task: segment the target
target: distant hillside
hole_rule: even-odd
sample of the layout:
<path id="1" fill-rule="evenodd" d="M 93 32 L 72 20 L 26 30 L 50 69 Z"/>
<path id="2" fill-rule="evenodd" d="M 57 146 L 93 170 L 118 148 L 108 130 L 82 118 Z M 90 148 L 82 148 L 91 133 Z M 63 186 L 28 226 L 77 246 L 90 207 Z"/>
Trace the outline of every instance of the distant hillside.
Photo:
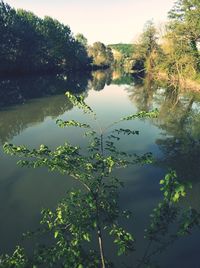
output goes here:
<path id="1" fill-rule="evenodd" d="M 126 44 L 120 43 L 118 44 L 110 44 L 109 46 L 110 48 L 119 52 L 125 57 L 131 57 L 134 51 L 134 45 L 132 44 Z"/>
<path id="2" fill-rule="evenodd" d="M 133 54 L 135 51 L 135 46 L 132 44 L 126 44 L 121 43 L 117 44 L 111 44 L 107 46 L 110 47 L 112 51 L 114 59 L 114 65 L 117 67 L 123 68 L 124 72 L 126 73 L 130 73 L 132 72 L 133 60 Z"/>

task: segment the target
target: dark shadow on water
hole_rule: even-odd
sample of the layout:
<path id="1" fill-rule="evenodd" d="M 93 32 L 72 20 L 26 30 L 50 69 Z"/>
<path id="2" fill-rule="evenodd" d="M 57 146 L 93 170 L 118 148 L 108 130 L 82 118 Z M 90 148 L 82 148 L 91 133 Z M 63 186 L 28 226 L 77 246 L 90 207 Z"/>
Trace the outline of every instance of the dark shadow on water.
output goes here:
<path id="1" fill-rule="evenodd" d="M 108 69 L 106 70 L 96 71 L 92 73 L 57 74 L 38 76 L 29 76 L 6 78 L 0 80 L 0 142 L 3 143 L 10 140 L 15 136 L 19 134 L 30 125 L 37 123 L 42 122 L 49 116 L 55 118 L 63 114 L 64 112 L 73 108 L 72 104 L 68 101 L 64 95 L 66 91 L 70 91 L 76 94 L 83 94 L 86 98 L 88 90 L 92 88 L 98 91 L 103 89 L 107 85 L 114 83 L 120 84 L 120 79 L 122 79 L 121 83 L 127 80 L 120 71 L 117 76 L 112 70 Z"/>
<path id="2" fill-rule="evenodd" d="M 24 104 L 27 100 L 37 98 L 54 95 L 63 94 L 68 90 L 69 90 L 75 93 L 80 93 L 85 91 L 88 85 L 88 79 L 90 78 L 90 74 L 77 73 L 75 74 L 55 74 L 39 76 L 29 76 L 6 78 L 0 80 L 0 109 L 4 109 L 10 105 L 19 104 Z"/>

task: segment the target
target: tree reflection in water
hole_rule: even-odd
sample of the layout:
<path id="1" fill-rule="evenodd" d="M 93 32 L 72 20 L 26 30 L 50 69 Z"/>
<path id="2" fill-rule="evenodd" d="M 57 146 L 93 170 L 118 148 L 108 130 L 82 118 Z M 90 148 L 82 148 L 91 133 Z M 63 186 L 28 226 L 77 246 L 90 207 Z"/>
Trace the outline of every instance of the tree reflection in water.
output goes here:
<path id="1" fill-rule="evenodd" d="M 49 116 L 55 118 L 61 115 L 65 112 L 73 108 L 73 105 L 67 101 L 64 95 L 67 89 L 71 89 L 75 93 L 79 94 L 84 92 L 85 96 L 87 96 L 87 92 L 88 80 L 90 76 L 78 74 L 74 76 L 70 75 L 58 74 L 58 75 L 34 77 L 30 77 L 6 79 L 0 81 L 0 108 L 1 112 L 0 121 L 0 142 L 3 143 L 13 138 L 29 126 L 36 123 L 43 122 L 46 117 Z M 10 105 L 11 109 L 7 109 Z"/>
<path id="2" fill-rule="evenodd" d="M 138 111 L 143 110 L 148 111 L 155 107 L 159 109 L 159 115 L 157 119 L 150 122 L 162 130 L 162 134 L 163 138 L 159 138 L 156 142 L 163 153 L 163 158 L 157 160 L 157 165 L 166 168 L 173 168 L 181 178 L 188 180 L 198 180 L 200 172 L 200 103 L 199 94 L 186 92 L 177 87 L 163 84 L 145 78 L 144 80 L 136 81 L 133 87 L 128 89 L 129 96 L 130 100 L 136 104 Z"/>
<path id="3" fill-rule="evenodd" d="M 130 100 L 137 104 L 138 111 L 143 110 L 148 111 L 155 107 L 160 109 L 159 118 L 151 122 L 163 131 L 163 138 L 157 139 L 157 144 L 163 153 L 163 157 L 157 160 L 155 165 L 166 168 L 170 167 L 177 171 L 178 177 L 187 181 L 192 180 L 195 184 L 195 180 L 200 175 L 199 164 L 200 147 L 199 142 L 200 133 L 199 124 L 200 119 L 199 112 L 199 100 L 197 95 L 193 94 L 184 93 L 178 88 L 158 84 L 150 79 L 146 79 L 134 82 L 134 88 L 132 79 L 128 89 Z M 178 202 L 180 197 L 185 195 L 187 185 L 177 180 L 175 173 L 173 173 L 161 182 L 164 194 L 163 199 L 153 211 L 151 216 L 150 223 L 145 232 L 147 247 L 142 257 L 129 266 L 125 267 L 137 268 L 146 267 L 159 267 L 158 260 L 160 255 L 172 245 L 184 236 L 188 235 L 200 225 L 200 216 L 199 211 L 189 207 L 184 206 L 182 202 Z M 13 122 L 10 127 L 2 137 L 2 141 L 8 139 L 17 132 L 19 132 L 31 122 L 43 120 L 49 114 L 56 117 L 65 111 L 71 109 L 73 106 L 60 96 L 54 96 L 46 100 L 46 105 L 42 104 L 36 110 L 33 103 L 32 109 L 33 119 L 26 119 L 26 105 L 22 106 L 21 116 L 19 118 L 15 117 L 14 113 L 7 119 L 9 122 L 13 116 Z M 101 90 L 104 85 L 110 83 L 110 73 L 100 73 L 93 73 L 93 80 L 90 82 L 96 90 Z M 43 231 L 48 233 L 53 232 L 55 237 L 55 230 L 47 230 L 45 227 Z M 82 87 L 79 80 L 77 84 L 77 93 Z M 119 77 L 112 82 L 115 83 L 120 83 Z M 86 253 L 87 245 L 82 253 Z M 86 200 L 86 196 L 80 200 Z M 54 216 L 58 216 L 54 210 Z M 47 258 L 49 253 L 47 248 Z M 5 122 L 0 124 L 4 126 Z M 48 103 L 51 98 L 52 102 Z M 15 124 L 18 126 L 14 129 Z M 117 263 L 116 267 L 119 267 Z"/>

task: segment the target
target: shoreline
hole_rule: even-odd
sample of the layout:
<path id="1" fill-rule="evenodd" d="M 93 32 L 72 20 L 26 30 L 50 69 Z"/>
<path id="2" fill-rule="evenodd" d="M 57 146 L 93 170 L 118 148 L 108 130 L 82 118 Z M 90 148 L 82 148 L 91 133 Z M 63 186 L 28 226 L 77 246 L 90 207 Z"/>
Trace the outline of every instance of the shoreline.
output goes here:
<path id="1" fill-rule="evenodd" d="M 181 89 L 189 91 L 200 92 L 200 82 L 186 78 L 179 78 L 176 76 L 169 77 L 166 73 L 162 72 L 158 72 L 156 76 L 156 78 L 160 80 L 164 80 L 170 82 L 175 85 L 176 84 L 178 83 L 180 85 Z"/>

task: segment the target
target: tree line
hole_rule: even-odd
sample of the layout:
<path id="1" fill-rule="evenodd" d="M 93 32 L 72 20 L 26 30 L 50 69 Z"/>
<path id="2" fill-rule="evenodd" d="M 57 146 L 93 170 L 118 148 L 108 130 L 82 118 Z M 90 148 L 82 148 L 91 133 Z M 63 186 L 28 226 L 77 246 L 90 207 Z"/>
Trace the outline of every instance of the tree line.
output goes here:
<path id="1" fill-rule="evenodd" d="M 200 2 L 197 0 L 177 0 L 169 13 L 169 20 L 160 33 L 151 20 L 147 22 L 141 35 L 136 43 L 131 46 L 130 44 L 116 44 L 107 46 L 100 42 L 96 42 L 89 46 L 85 37 L 81 34 L 74 35 L 69 27 L 52 18 L 47 16 L 42 19 L 30 12 L 21 9 L 16 10 L 4 2 L 0 0 L 0 74 L 44 72 L 55 71 L 72 71 L 105 68 L 112 66 L 123 68 L 128 72 L 133 72 L 141 74 L 150 73 L 164 73 L 168 77 L 172 77 L 176 76 L 179 80 L 186 77 L 189 77 L 195 80 L 200 80 L 200 55 L 199 51 L 200 31 Z"/>
<path id="2" fill-rule="evenodd" d="M 168 21 L 161 31 L 155 27 L 152 21 L 147 22 L 144 28 L 144 30 L 136 44 L 134 44 L 135 50 L 132 57 L 133 62 L 132 69 L 135 72 L 142 73 L 155 72 L 153 73 L 163 72 L 168 78 L 176 77 L 178 81 L 185 78 L 190 78 L 194 80 L 200 80 L 200 53 L 198 48 L 200 40 L 200 2 L 197 0 L 178 0 L 168 14 Z"/>
<path id="3" fill-rule="evenodd" d="M 0 74 L 19 73 L 25 73 L 57 71 L 85 70 L 95 66 L 109 66 L 112 61 L 112 51 L 100 42 L 96 42 L 93 46 L 88 47 L 86 38 L 80 34 L 74 36 L 69 27 L 46 15 L 43 20 L 31 12 L 20 9 L 16 10 L 1 0 L 0 2 Z"/>

